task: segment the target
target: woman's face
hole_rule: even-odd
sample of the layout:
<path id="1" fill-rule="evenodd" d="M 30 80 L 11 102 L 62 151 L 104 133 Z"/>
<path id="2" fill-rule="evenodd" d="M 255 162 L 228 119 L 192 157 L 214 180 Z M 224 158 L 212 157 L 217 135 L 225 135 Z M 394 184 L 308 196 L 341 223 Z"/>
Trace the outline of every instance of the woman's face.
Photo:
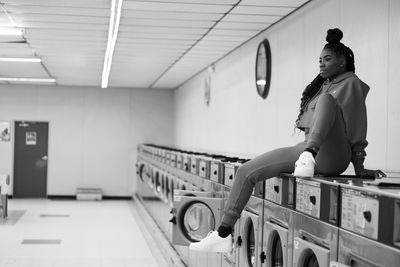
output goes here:
<path id="1" fill-rule="evenodd" d="M 319 60 L 320 70 L 320 74 L 324 79 L 329 78 L 331 79 L 345 72 L 346 70 L 345 63 L 346 63 L 344 58 L 342 57 L 338 57 L 332 50 L 328 49 L 323 49 L 320 56 Z"/>

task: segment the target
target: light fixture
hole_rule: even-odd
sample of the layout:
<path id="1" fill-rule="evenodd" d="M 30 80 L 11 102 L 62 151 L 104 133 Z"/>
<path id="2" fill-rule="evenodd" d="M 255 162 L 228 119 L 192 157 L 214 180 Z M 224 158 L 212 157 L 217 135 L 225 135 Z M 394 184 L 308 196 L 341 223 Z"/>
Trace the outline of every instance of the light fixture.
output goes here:
<path id="1" fill-rule="evenodd" d="M 57 81 L 53 78 L 10 78 L 0 77 L 0 82 L 28 82 L 45 83 L 54 83 Z"/>
<path id="2" fill-rule="evenodd" d="M 0 35 L 11 36 L 23 36 L 23 29 L 19 28 L 11 27 L 0 27 Z"/>
<path id="3" fill-rule="evenodd" d="M 118 33 L 119 26 L 121 15 L 122 4 L 123 0 L 112 0 L 111 6 L 111 10 L 109 28 L 107 44 L 104 61 L 103 68 L 101 86 L 103 88 L 107 88 L 112 61 L 115 45 Z"/>
<path id="4" fill-rule="evenodd" d="M 39 58 L 12 58 L 0 57 L 0 62 L 39 62 L 37 63 L 41 62 L 41 59 Z"/>

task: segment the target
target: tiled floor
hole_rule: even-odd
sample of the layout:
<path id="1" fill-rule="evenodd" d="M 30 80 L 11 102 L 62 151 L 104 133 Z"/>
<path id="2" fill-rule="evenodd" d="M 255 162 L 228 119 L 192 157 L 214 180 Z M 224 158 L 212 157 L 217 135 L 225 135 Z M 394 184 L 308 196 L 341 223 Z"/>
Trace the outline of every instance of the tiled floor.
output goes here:
<path id="1" fill-rule="evenodd" d="M 10 199 L 9 204 L 9 218 L 5 221 L 0 219 L 0 267 L 60 267 L 69 266 L 78 267 L 82 266 L 89 267 L 108 267 L 143 266 L 150 267 L 167 266 L 164 260 L 158 255 L 153 255 L 149 245 L 154 246 L 144 235 L 146 231 L 140 228 L 135 214 L 132 210 L 131 201 L 119 201 L 113 200 L 91 201 L 32 199 Z"/>

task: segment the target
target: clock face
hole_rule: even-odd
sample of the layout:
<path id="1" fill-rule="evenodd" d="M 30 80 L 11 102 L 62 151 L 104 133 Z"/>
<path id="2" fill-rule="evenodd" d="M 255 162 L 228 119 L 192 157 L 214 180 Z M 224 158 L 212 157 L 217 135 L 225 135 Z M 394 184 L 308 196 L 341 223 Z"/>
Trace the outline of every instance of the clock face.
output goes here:
<path id="1" fill-rule="evenodd" d="M 260 96 L 265 99 L 268 95 L 269 91 L 271 75 L 271 55 L 270 46 L 268 40 L 264 39 L 258 46 L 256 62 L 256 83 L 257 91 Z"/>

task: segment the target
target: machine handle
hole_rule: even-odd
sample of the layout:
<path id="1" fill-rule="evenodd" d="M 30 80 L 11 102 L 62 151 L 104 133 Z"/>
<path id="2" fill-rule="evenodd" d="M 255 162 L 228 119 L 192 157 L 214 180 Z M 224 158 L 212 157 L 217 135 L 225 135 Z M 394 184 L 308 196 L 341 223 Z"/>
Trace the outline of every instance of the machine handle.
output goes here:
<path id="1" fill-rule="evenodd" d="M 260 259 L 261 263 L 264 263 L 266 259 L 266 254 L 263 250 L 260 254 Z"/>
<path id="2" fill-rule="evenodd" d="M 272 224 L 274 224 L 287 229 L 287 225 L 286 227 L 285 224 L 281 221 L 273 217 L 269 217 L 271 218 L 268 218 L 268 221 Z"/>
<path id="3" fill-rule="evenodd" d="M 313 196 L 308 197 L 310 198 L 310 202 L 315 206 L 316 202 L 316 198 L 317 197 Z"/>
<path id="4" fill-rule="evenodd" d="M 277 193 L 279 193 L 280 190 L 278 189 L 280 189 L 279 186 L 274 186 L 274 191 Z"/>
<path id="5" fill-rule="evenodd" d="M 303 230 L 299 230 L 299 235 L 302 239 L 311 241 L 312 242 L 321 246 L 326 247 L 324 248 L 329 248 L 329 243 L 324 240 L 323 239 L 318 237 Z"/>
<path id="6" fill-rule="evenodd" d="M 171 222 L 173 224 L 177 224 L 176 219 L 176 217 L 174 216 L 168 221 Z"/>
<path id="7" fill-rule="evenodd" d="M 236 242 L 239 247 L 242 245 L 242 240 L 241 236 L 238 236 L 237 241 L 238 242 Z"/>
<path id="8" fill-rule="evenodd" d="M 380 266 L 371 261 L 367 259 L 355 254 L 351 252 L 350 251 L 349 260 L 350 266 L 358 266 L 358 264 L 353 265 L 355 264 L 353 263 L 362 263 L 362 265 L 373 267 L 378 267 Z"/>

